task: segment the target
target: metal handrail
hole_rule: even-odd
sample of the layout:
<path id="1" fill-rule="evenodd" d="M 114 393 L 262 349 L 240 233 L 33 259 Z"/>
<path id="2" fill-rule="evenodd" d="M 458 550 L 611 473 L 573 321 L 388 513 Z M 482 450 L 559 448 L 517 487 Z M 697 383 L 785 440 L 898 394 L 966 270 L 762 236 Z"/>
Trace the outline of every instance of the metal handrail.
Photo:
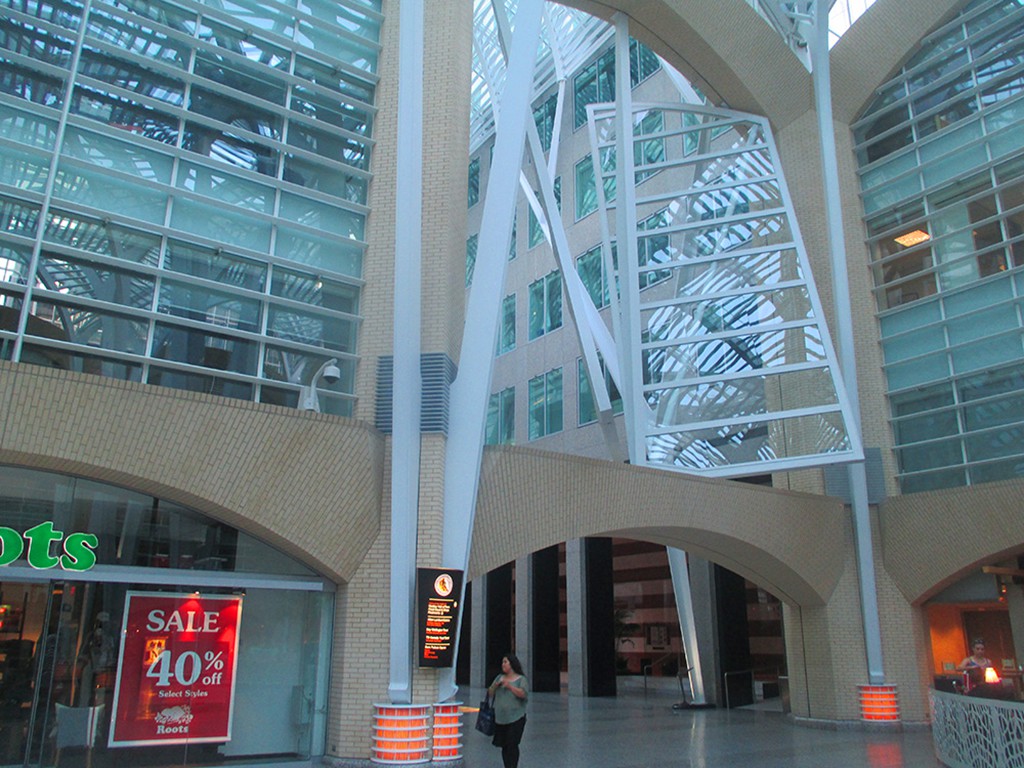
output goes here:
<path id="1" fill-rule="evenodd" d="M 771 667 L 754 668 L 742 670 L 734 670 L 723 674 L 723 684 L 725 700 L 725 708 L 730 710 L 728 679 L 730 675 L 749 674 L 751 677 L 751 685 L 753 688 L 754 675 L 757 673 L 774 672 L 777 681 L 780 676 L 781 667 L 777 666 Z"/>
<path id="2" fill-rule="evenodd" d="M 675 658 L 681 669 L 681 654 L 677 652 L 670 652 L 647 664 L 642 666 L 642 672 L 645 697 L 647 694 L 647 681 L 649 672 L 656 666 L 671 658 Z M 682 683 L 680 678 L 680 685 L 682 689 Z"/>

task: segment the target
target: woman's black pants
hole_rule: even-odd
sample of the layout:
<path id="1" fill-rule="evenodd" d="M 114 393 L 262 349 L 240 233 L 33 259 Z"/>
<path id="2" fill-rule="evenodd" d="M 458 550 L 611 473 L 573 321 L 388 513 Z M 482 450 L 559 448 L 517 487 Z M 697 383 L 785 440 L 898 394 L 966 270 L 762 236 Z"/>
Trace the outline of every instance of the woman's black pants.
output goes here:
<path id="1" fill-rule="evenodd" d="M 526 715 L 510 724 L 496 724 L 494 737 L 492 743 L 496 746 L 501 747 L 504 768 L 517 768 L 520 754 L 519 746 L 526 722 Z"/>

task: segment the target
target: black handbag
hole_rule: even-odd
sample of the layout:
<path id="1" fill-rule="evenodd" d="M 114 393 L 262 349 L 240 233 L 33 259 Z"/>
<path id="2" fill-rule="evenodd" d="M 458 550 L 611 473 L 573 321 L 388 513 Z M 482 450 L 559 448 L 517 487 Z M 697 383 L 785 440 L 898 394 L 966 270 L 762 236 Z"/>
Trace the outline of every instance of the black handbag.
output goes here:
<path id="1" fill-rule="evenodd" d="M 475 725 L 476 730 L 487 736 L 493 736 L 495 729 L 494 709 L 491 698 L 488 696 L 485 700 L 481 701 Z"/>

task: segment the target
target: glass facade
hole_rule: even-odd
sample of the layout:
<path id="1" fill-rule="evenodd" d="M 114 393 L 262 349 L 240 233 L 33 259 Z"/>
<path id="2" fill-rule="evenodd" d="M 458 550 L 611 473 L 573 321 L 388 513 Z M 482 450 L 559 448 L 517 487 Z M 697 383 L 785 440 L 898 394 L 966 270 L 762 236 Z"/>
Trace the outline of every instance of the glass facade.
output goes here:
<path id="1" fill-rule="evenodd" d="M 325 412 L 351 413 L 374 101 L 381 15 L 376 0 L 199 3 L 110 0 L 23 3 L 0 1 L 0 358 L 276 404 L 296 405 L 301 387 L 326 358 L 336 357 L 343 377 L 320 396 Z"/>
<path id="2" fill-rule="evenodd" d="M 1015 1 L 991 0 L 969 3 L 956 18 L 929 36 L 896 77 L 881 87 L 876 98 L 854 127 L 863 199 L 901 487 L 905 493 L 980 483 L 1024 475 L 1024 401 L 1020 395 L 1024 372 L 1024 166 L 1024 4 Z"/>
<path id="3" fill-rule="evenodd" d="M 0 765 L 116 765 L 206 765 L 234 759 L 304 759 L 323 753 L 328 670 L 334 598 L 325 581 L 306 567 L 241 531 L 168 501 L 89 480 L 0 465 L 0 535 L 7 547 L 25 532 L 47 523 L 67 541 L 80 532 L 96 536 L 94 569 L 71 573 L 57 566 L 43 571 L 19 559 L 0 569 Z M 121 631 L 143 632 L 141 627 L 123 624 L 127 593 L 159 600 L 230 597 L 241 604 L 229 739 L 206 743 L 107 747 L 113 709 L 170 716 L 168 700 L 134 699 L 122 686 Z M 83 737 L 74 738 L 83 716 L 93 719 L 93 749 L 85 754 Z M 191 694 L 215 696 L 209 690 L 220 678 L 198 680 L 198 675 L 186 683 Z M 159 659 L 148 667 L 148 678 L 160 677 Z M 170 639 L 149 627 L 154 643 Z M 52 553 L 61 549 L 61 539 L 48 543 Z"/>

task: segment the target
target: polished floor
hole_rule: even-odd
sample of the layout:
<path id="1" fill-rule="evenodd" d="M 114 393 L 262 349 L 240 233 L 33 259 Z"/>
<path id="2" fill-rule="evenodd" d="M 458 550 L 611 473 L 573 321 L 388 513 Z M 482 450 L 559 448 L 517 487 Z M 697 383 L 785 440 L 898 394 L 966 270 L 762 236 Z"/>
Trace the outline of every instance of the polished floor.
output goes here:
<path id="1" fill-rule="evenodd" d="M 680 698 L 669 691 L 647 693 L 629 691 L 615 698 L 571 699 L 563 694 L 531 694 L 519 768 L 935 768 L 942 765 L 935 757 L 930 729 L 914 728 L 901 733 L 819 729 L 794 726 L 778 707 L 768 703 L 751 708 L 674 711 L 671 705 Z M 464 754 L 466 768 L 501 768 L 501 755 L 488 738 L 473 729 L 474 714 L 465 715 Z M 470 690 L 463 693 L 465 704 L 475 706 L 482 697 L 482 690 Z"/>

